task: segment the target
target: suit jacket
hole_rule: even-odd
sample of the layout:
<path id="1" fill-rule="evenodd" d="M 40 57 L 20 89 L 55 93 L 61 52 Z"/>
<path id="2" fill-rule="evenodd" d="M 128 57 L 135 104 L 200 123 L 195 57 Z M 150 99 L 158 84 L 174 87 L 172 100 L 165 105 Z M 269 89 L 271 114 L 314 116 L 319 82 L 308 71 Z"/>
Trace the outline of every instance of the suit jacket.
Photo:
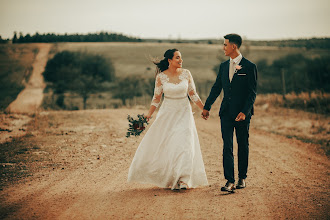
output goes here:
<path id="1" fill-rule="evenodd" d="M 206 101 L 204 108 L 209 111 L 212 105 L 220 94 L 222 89 L 224 90 L 224 96 L 219 113 L 220 118 L 222 114 L 230 114 L 232 118 L 236 118 L 239 113 L 242 112 L 248 117 L 254 114 L 254 110 L 253 105 L 255 101 L 256 96 L 257 84 L 257 68 L 255 64 L 243 57 L 239 65 L 243 67 L 235 73 L 230 83 L 229 76 L 229 71 L 230 59 L 220 64 L 219 72 L 217 76 L 216 82 L 214 84 Z"/>

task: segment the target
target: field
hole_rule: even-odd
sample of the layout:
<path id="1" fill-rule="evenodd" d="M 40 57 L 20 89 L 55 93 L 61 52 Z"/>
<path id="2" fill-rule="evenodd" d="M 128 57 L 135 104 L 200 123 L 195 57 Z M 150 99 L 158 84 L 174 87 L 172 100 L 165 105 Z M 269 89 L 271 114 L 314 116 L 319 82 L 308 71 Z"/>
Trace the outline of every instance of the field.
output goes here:
<path id="1" fill-rule="evenodd" d="M 176 48 L 181 51 L 183 59 L 183 67 L 190 70 L 193 76 L 196 81 L 203 80 L 214 80 L 216 76 L 215 72 L 213 70 L 214 66 L 219 65 L 221 60 L 226 60 L 222 50 L 222 45 L 208 44 L 200 44 L 172 43 L 174 44 L 166 43 L 58 43 L 55 47 L 56 51 L 70 50 L 71 51 L 84 51 L 99 54 L 111 59 L 115 66 L 117 76 L 122 77 L 132 75 L 141 75 L 150 77 L 154 77 L 155 73 L 155 67 L 148 59 L 149 56 L 161 58 L 162 60 L 164 52 L 168 49 Z M 242 46 L 242 55 L 256 63 L 261 59 L 265 59 L 270 63 L 274 60 L 289 54 L 302 53 L 308 57 L 318 57 L 329 53 L 328 50 L 307 50 L 299 48 L 286 48 L 264 47 L 251 47 L 247 48 Z"/>
<path id="2" fill-rule="evenodd" d="M 51 55 L 64 50 L 77 51 L 84 51 L 90 53 L 103 55 L 107 59 L 111 60 L 115 67 L 116 75 L 119 78 L 135 75 L 147 78 L 155 76 L 155 67 L 150 60 L 150 57 L 155 57 L 162 58 L 164 51 L 170 48 L 178 48 L 182 53 L 184 61 L 184 68 L 189 69 L 192 73 L 200 96 L 205 99 L 216 77 L 213 68 L 226 58 L 223 54 L 221 45 L 211 44 L 177 43 L 109 43 L 57 43 L 52 45 Z M 14 86 L 8 86 L 1 92 L 0 99 L 0 109 L 6 108 L 10 102 L 14 100 L 19 91 L 23 89 L 32 70 L 32 64 L 40 44 L 30 44 L 8 44 L 0 45 L 1 54 L 0 61 L 0 74 L 2 85 L 10 85 L 14 82 Z M 246 46 L 242 45 L 242 54 L 253 62 L 257 63 L 264 58 L 270 64 L 275 60 L 289 54 L 293 54 L 300 53 L 307 57 L 314 58 L 329 54 L 329 50 L 313 49 L 308 50 L 301 48 L 286 48 Z M 111 108 L 121 106 L 121 101 L 112 99 L 111 91 L 93 95 L 87 102 L 87 108 Z M 66 94 L 66 109 L 82 109 L 82 99 L 72 94 Z M 128 101 L 128 106 L 141 105 L 149 105 L 150 96 L 138 97 Z M 52 94 L 46 92 L 44 102 L 44 109 L 55 108 L 52 104 Z M 260 82 L 267 77 L 262 74 L 259 70 L 259 76 Z"/>
<path id="3" fill-rule="evenodd" d="M 205 100 L 216 77 L 214 67 L 218 66 L 221 62 L 227 59 L 223 54 L 222 45 L 210 44 L 176 43 L 152 43 L 60 43 L 54 44 L 53 51 L 59 52 L 64 50 L 75 51 L 81 51 L 90 53 L 103 55 L 107 59 L 111 60 L 114 65 L 117 77 L 120 78 L 134 75 L 143 78 L 153 78 L 155 75 L 155 65 L 150 61 L 150 57 L 155 57 L 162 58 L 164 51 L 170 48 L 178 48 L 182 53 L 184 62 L 184 67 L 190 70 L 194 78 L 198 93 L 203 100 Z M 252 61 L 256 63 L 264 59 L 270 64 L 275 60 L 290 54 L 295 54 L 300 53 L 307 57 L 312 58 L 319 57 L 328 54 L 328 50 L 313 49 L 309 50 L 298 48 L 255 47 L 247 46 L 242 46 L 242 54 Z M 92 98 L 87 100 L 87 108 L 91 109 L 100 108 L 113 108 L 122 106 L 121 100 L 116 100 L 112 98 L 112 91 L 92 95 Z M 75 95 L 66 93 L 65 109 L 82 109 L 82 98 Z M 139 105 L 148 106 L 151 98 L 148 94 L 141 97 L 137 97 L 127 101 L 127 106 L 132 106 Z M 44 102 L 44 108 L 55 108 L 51 105 L 52 99 L 51 94 L 47 93 Z M 258 76 L 260 82 L 264 82 L 268 76 L 259 71 Z M 281 83 L 277 86 L 281 87 Z"/>
<path id="4" fill-rule="evenodd" d="M 153 78 L 155 75 L 155 67 L 150 60 L 150 57 L 156 57 L 161 58 L 165 50 L 171 48 L 177 48 L 182 52 L 184 61 L 184 68 L 188 69 L 192 72 L 198 92 L 201 98 L 205 100 L 216 77 L 214 67 L 227 58 L 223 54 L 221 45 L 211 44 L 179 43 L 112 43 L 61 43 L 51 44 L 52 48 L 50 53 L 50 57 L 56 53 L 64 50 L 77 51 L 84 51 L 90 53 L 103 55 L 107 59 L 111 60 L 115 67 L 116 75 L 119 78 L 135 75 L 145 78 Z M 6 44 L 0 45 L 1 54 L 0 61 L 0 78 L 3 86 L 0 98 L 0 109 L 5 109 L 17 96 L 18 92 L 22 90 L 30 75 L 32 70 L 32 64 L 38 51 L 38 47 L 43 44 Z M 290 54 L 295 54 L 300 53 L 307 57 L 312 58 L 328 55 L 330 50 L 312 49 L 308 50 L 301 48 L 286 48 L 246 46 L 242 45 L 242 54 L 249 59 L 256 63 L 264 59 L 270 64 L 275 60 Z M 100 93 L 94 94 L 87 100 L 87 108 L 91 109 L 110 108 L 116 108 L 122 106 L 121 100 L 112 98 L 112 91 L 111 90 Z M 65 109 L 82 109 L 82 98 L 74 94 L 65 93 Z M 142 97 L 136 97 L 131 100 L 127 100 L 127 106 L 133 106 L 139 105 L 148 106 L 151 98 L 149 94 Z M 48 109 L 56 109 L 53 95 L 46 90 L 43 104 L 43 108 Z M 261 83 L 267 76 L 259 71 L 258 76 Z M 327 108 L 316 111 L 322 113 L 327 113 Z M 327 103 L 327 98 L 321 102 Z M 303 104 L 306 104 L 306 100 L 302 100 Z M 307 110 L 313 110 L 313 106 Z M 299 104 L 299 108 L 304 109 Z"/>

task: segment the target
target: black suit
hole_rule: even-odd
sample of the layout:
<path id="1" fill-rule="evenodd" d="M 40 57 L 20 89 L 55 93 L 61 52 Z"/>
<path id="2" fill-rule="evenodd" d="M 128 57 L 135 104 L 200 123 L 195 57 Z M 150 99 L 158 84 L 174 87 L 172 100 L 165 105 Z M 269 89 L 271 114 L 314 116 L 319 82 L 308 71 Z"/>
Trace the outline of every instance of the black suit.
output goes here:
<path id="1" fill-rule="evenodd" d="M 212 105 L 219 95 L 222 89 L 224 90 L 224 96 L 219 113 L 221 121 L 221 131 L 224 144 L 223 147 L 223 160 L 224 174 L 226 179 L 231 182 L 235 182 L 234 173 L 233 142 L 233 132 L 235 127 L 238 146 L 238 162 L 239 178 L 246 178 L 248 164 L 249 144 L 248 140 L 249 136 L 249 126 L 251 117 L 254 113 L 253 105 L 256 97 L 257 79 L 257 70 L 256 65 L 243 57 L 239 64 L 242 68 L 235 73 L 230 83 L 229 77 L 229 60 L 226 61 L 220 64 L 219 72 L 216 80 L 206 101 L 204 108 L 209 111 Z M 234 120 L 240 112 L 244 113 L 246 117 L 245 121 L 237 122 Z"/>

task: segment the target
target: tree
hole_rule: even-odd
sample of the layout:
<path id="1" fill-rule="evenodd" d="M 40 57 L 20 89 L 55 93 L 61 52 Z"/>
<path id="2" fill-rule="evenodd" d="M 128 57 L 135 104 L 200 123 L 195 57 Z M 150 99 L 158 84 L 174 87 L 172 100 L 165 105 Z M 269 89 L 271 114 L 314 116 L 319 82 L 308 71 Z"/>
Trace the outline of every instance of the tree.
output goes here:
<path id="1" fill-rule="evenodd" d="M 117 80 L 116 85 L 117 85 L 114 92 L 113 93 L 113 98 L 118 98 L 122 100 L 123 105 L 126 105 L 126 101 L 127 99 L 131 99 L 134 97 L 139 97 L 143 95 L 146 91 L 145 90 L 145 84 L 144 79 L 142 79 L 138 76 L 131 76 L 120 79 Z"/>
<path id="2" fill-rule="evenodd" d="M 17 42 L 20 43 L 24 43 L 25 39 L 24 40 L 24 36 L 22 32 L 19 33 L 19 38 Z"/>
<path id="3" fill-rule="evenodd" d="M 18 39 L 17 37 L 17 33 L 15 30 L 14 35 L 12 41 L 12 43 L 17 43 Z"/>
<path id="4" fill-rule="evenodd" d="M 105 82 L 110 82 L 115 80 L 115 71 L 113 66 L 111 60 L 107 60 L 103 57 L 99 55 L 93 55 L 85 53 L 77 52 L 63 51 L 55 55 L 54 58 L 48 61 L 45 70 L 43 74 L 46 81 L 51 83 L 50 86 L 56 94 L 62 94 L 65 92 L 73 92 L 81 96 L 83 100 L 84 109 L 86 109 L 87 100 L 92 93 L 103 90 L 102 84 Z"/>
<path id="5" fill-rule="evenodd" d="M 0 37 L 0 43 L 6 43 L 10 40 L 8 39 L 2 39 L 1 34 Z"/>
<path id="6" fill-rule="evenodd" d="M 307 63 L 307 67 L 306 69 L 309 80 L 309 89 L 312 90 L 320 90 L 323 92 L 329 92 L 330 90 L 330 84 L 329 86 L 330 78 L 330 56 L 323 56 L 323 57 L 312 59 L 314 60 L 308 60 Z"/>

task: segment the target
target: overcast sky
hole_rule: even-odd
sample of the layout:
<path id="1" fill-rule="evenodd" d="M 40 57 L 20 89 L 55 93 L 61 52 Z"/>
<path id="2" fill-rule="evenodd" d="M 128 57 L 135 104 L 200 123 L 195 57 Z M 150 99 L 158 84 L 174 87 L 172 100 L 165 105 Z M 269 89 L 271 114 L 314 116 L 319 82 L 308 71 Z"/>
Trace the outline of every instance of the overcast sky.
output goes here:
<path id="1" fill-rule="evenodd" d="M 14 31 L 33 34 L 37 32 L 42 33 L 84 33 L 104 31 L 121 33 L 141 38 L 164 38 L 179 39 L 219 38 L 228 33 L 237 33 L 250 40 L 325 37 L 330 37 L 330 0 L 209 0 L 77 0 L 0 0 L 0 35 L 4 38 L 12 38 Z"/>

